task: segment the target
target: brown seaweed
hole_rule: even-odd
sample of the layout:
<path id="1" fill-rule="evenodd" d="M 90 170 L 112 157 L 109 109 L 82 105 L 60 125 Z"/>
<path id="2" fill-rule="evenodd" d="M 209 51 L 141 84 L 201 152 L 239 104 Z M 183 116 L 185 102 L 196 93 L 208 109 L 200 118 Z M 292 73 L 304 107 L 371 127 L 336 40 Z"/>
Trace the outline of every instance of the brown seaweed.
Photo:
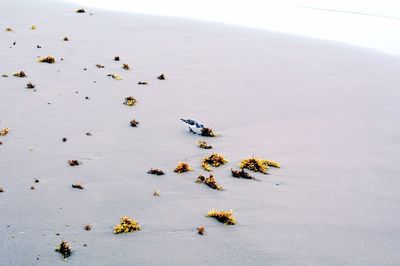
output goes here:
<path id="1" fill-rule="evenodd" d="M 29 82 L 26 86 L 27 89 L 34 89 L 35 87 L 35 85 L 33 83 Z"/>
<path id="2" fill-rule="evenodd" d="M 164 75 L 165 74 L 162 74 L 157 77 L 159 80 L 165 80 L 166 79 Z"/>
<path id="3" fill-rule="evenodd" d="M 214 153 L 209 156 L 204 157 L 202 160 L 202 167 L 207 171 L 212 171 L 211 166 L 216 167 L 223 165 L 228 162 L 222 155 L 217 153 Z"/>
<path id="4" fill-rule="evenodd" d="M 134 220 L 127 216 L 125 216 L 120 218 L 120 224 L 116 224 L 114 228 L 114 234 L 118 234 L 123 233 L 133 232 L 141 229 L 141 227 L 136 220 Z"/>
<path id="5" fill-rule="evenodd" d="M 165 174 L 162 170 L 158 169 L 153 169 L 154 168 L 150 169 L 147 173 L 149 174 L 158 175 L 163 175 Z"/>
<path id="6" fill-rule="evenodd" d="M 130 106 L 134 106 L 137 102 L 137 101 L 134 97 L 130 96 L 126 97 L 124 102 L 123 104 Z"/>
<path id="7" fill-rule="evenodd" d="M 175 169 L 174 168 L 174 172 L 179 173 L 187 172 L 189 171 L 193 171 L 193 170 L 187 162 L 179 162 Z"/>
<path id="8" fill-rule="evenodd" d="M 77 166 L 83 163 L 77 160 L 68 160 L 68 164 L 71 166 Z"/>
<path id="9" fill-rule="evenodd" d="M 130 126 L 133 127 L 137 127 L 139 124 L 140 123 L 136 120 L 134 119 L 130 121 Z"/>
<path id="10" fill-rule="evenodd" d="M 27 77 L 26 73 L 23 71 L 19 71 L 21 72 L 17 72 L 13 74 L 13 76 L 22 78 Z"/>
<path id="11" fill-rule="evenodd" d="M 196 179 L 195 183 L 203 183 L 209 187 L 213 189 L 219 190 L 223 190 L 223 187 L 219 185 L 216 181 L 215 177 L 212 175 L 211 175 L 207 178 L 201 175 Z"/>
<path id="12" fill-rule="evenodd" d="M 79 182 L 72 184 L 72 188 L 82 189 L 83 191 L 84 187 L 83 184 L 82 184 Z"/>
<path id="13" fill-rule="evenodd" d="M 200 141 L 202 140 L 198 141 L 198 147 L 202 148 L 203 149 L 210 149 L 214 148 L 205 141 Z"/>
<path id="14" fill-rule="evenodd" d="M 55 251 L 61 254 L 65 260 L 68 257 L 72 254 L 72 250 L 70 244 L 67 242 L 63 240 L 59 245 L 59 246 L 56 247 Z"/>
<path id="15" fill-rule="evenodd" d="M 236 224 L 236 220 L 233 215 L 233 211 L 231 210 L 227 211 L 223 210 L 217 210 L 213 209 L 208 212 L 207 217 L 212 217 L 216 219 L 218 221 L 227 225 L 232 225 Z"/>
<path id="16" fill-rule="evenodd" d="M 46 56 L 48 57 L 39 58 L 39 62 L 42 63 L 47 63 L 51 64 L 55 63 L 55 58 L 52 56 Z"/>

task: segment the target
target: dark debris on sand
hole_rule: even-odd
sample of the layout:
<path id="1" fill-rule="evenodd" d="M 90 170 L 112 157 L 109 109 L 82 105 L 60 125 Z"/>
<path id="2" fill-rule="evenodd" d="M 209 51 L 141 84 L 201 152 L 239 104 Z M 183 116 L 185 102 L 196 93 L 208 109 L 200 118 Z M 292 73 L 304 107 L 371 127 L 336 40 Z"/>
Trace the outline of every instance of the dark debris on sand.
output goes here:
<path id="1" fill-rule="evenodd" d="M 158 169 L 153 169 L 154 168 L 150 169 L 147 173 L 149 174 L 158 175 L 163 175 L 165 174 L 162 170 Z"/>
<path id="2" fill-rule="evenodd" d="M 56 248 L 55 251 L 61 254 L 63 257 L 65 259 L 71 255 L 72 254 L 72 250 L 70 244 L 67 242 L 63 240 Z"/>

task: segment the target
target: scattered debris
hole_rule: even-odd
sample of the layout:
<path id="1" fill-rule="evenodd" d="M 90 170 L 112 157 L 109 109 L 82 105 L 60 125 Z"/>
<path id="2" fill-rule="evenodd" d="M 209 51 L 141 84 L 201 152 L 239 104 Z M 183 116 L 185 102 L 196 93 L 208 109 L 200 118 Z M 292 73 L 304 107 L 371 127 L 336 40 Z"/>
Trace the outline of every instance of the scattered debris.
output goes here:
<path id="1" fill-rule="evenodd" d="M 91 136 L 93 135 L 89 132 L 87 132 L 86 134 L 87 136 Z"/>
<path id="2" fill-rule="evenodd" d="M 223 165 L 228 162 L 223 156 L 217 153 L 214 153 L 209 156 L 203 158 L 202 161 L 202 167 L 207 171 L 212 171 L 211 166 L 216 167 Z"/>
<path id="3" fill-rule="evenodd" d="M 65 259 L 70 256 L 72 252 L 71 247 L 69 243 L 63 240 L 62 241 L 59 246 L 56 247 L 55 251 L 60 253 L 63 257 Z"/>
<path id="4" fill-rule="evenodd" d="M 83 163 L 77 160 L 68 160 L 68 164 L 71 166 L 77 166 Z"/>
<path id="5" fill-rule="evenodd" d="M 105 68 L 105 66 L 100 64 L 96 64 L 96 67 L 99 68 Z"/>
<path id="6" fill-rule="evenodd" d="M 207 217 L 212 217 L 216 219 L 218 221 L 227 225 L 232 225 L 236 224 L 236 220 L 233 215 L 233 211 L 231 210 L 227 211 L 221 210 L 217 210 L 213 209 L 208 212 Z"/>
<path id="7" fill-rule="evenodd" d="M 123 64 L 122 68 L 126 70 L 129 70 L 130 68 L 128 64 Z"/>
<path id="8" fill-rule="evenodd" d="M 92 227 L 90 224 L 86 224 L 85 226 L 84 224 L 84 230 L 89 231 L 93 228 Z"/>
<path id="9" fill-rule="evenodd" d="M 138 85 L 147 85 L 149 83 L 140 81 L 139 80 Z"/>
<path id="10" fill-rule="evenodd" d="M 39 45 L 37 45 L 37 47 L 38 49 L 43 48 Z"/>
<path id="11" fill-rule="evenodd" d="M 34 181 L 35 183 L 39 183 L 40 182 L 39 179 L 35 179 Z"/>
<path id="12" fill-rule="evenodd" d="M 130 106 L 131 106 L 135 105 L 137 101 L 134 97 L 130 96 L 129 96 L 125 98 L 125 102 L 123 104 Z"/>
<path id="13" fill-rule="evenodd" d="M 11 28 L 6 28 L 5 31 L 8 32 L 12 32 L 14 30 Z"/>
<path id="14" fill-rule="evenodd" d="M 204 235 L 205 233 L 205 227 L 203 226 L 199 226 L 201 227 L 195 228 L 197 229 L 197 233 L 201 235 Z"/>
<path id="15" fill-rule="evenodd" d="M 211 149 L 214 148 L 205 141 L 198 141 L 198 147 L 202 148 L 203 149 Z"/>
<path id="16" fill-rule="evenodd" d="M 85 98 L 86 100 L 90 99 L 87 95 Z"/>
<path id="17" fill-rule="evenodd" d="M 80 182 L 78 182 L 73 184 L 72 183 L 72 188 L 83 189 L 84 189 L 83 183 L 82 185 Z"/>
<path id="18" fill-rule="evenodd" d="M 0 136 L 6 136 L 9 132 L 10 129 L 8 128 L 9 127 L 5 128 L 1 130 L 0 131 Z"/>
<path id="19" fill-rule="evenodd" d="M 193 170 L 187 162 L 179 162 L 179 163 L 174 170 L 174 172 L 179 173 L 187 172 L 189 171 L 193 171 Z"/>
<path id="20" fill-rule="evenodd" d="M 165 80 L 165 78 L 164 74 L 162 74 L 157 77 L 159 80 Z"/>
<path id="21" fill-rule="evenodd" d="M 114 59 L 114 61 L 120 61 L 120 57 L 119 56 L 115 56 Z"/>
<path id="22" fill-rule="evenodd" d="M 51 64 L 55 63 L 55 58 L 52 56 L 46 56 L 48 57 L 39 58 L 39 62 L 42 63 L 47 63 Z"/>
<path id="23" fill-rule="evenodd" d="M 35 87 L 35 85 L 33 83 L 29 82 L 26 86 L 26 88 L 30 89 L 34 89 Z"/>
<path id="24" fill-rule="evenodd" d="M 160 196 L 160 191 L 158 190 L 154 190 L 153 195 L 154 196 Z"/>
<path id="25" fill-rule="evenodd" d="M 16 45 L 16 42 L 14 40 L 13 45 Z"/>
<path id="26" fill-rule="evenodd" d="M 120 218 L 120 224 L 116 224 L 114 228 L 114 234 L 118 234 L 123 233 L 133 232 L 141 229 L 141 227 L 136 220 L 134 220 L 127 216 L 125 216 Z"/>
<path id="27" fill-rule="evenodd" d="M 203 183 L 213 189 L 222 190 L 223 190 L 222 186 L 218 185 L 214 176 L 212 175 L 211 175 L 207 178 L 201 175 L 200 175 L 195 182 L 198 183 Z"/>
<path id="28" fill-rule="evenodd" d="M 33 186 L 31 186 L 30 189 L 33 190 L 36 188 Z"/>
<path id="29" fill-rule="evenodd" d="M 5 74 L 2 74 L 2 78 L 3 77 L 7 78 L 9 76 Z"/>
<path id="30" fill-rule="evenodd" d="M 64 37 L 63 40 L 65 41 L 69 41 L 69 38 L 68 37 Z"/>
<path id="31" fill-rule="evenodd" d="M 163 175 L 165 174 L 162 170 L 158 169 L 153 169 L 153 168 L 147 172 L 148 174 L 159 175 Z"/>
<path id="32" fill-rule="evenodd" d="M 118 80 L 122 80 L 122 77 L 118 74 L 109 74 L 106 76 L 112 77 L 114 79 Z"/>
<path id="33" fill-rule="evenodd" d="M 77 8 L 76 13 L 85 13 L 86 11 L 82 8 L 78 9 Z"/>
<path id="34" fill-rule="evenodd" d="M 63 139 L 62 137 L 62 142 L 66 142 L 67 140 L 68 139 L 64 137 Z"/>
<path id="35" fill-rule="evenodd" d="M 238 178 L 251 179 L 255 179 L 255 178 L 246 172 L 245 173 L 244 169 L 239 170 L 235 170 L 231 169 L 232 176 Z"/>
<path id="36" fill-rule="evenodd" d="M 269 168 L 268 164 L 268 160 L 256 158 L 257 157 L 251 157 L 253 158 L 248 158 L 241 161 L 240 166 L 241 170 L 245 168 L 254 172 L 260 172 L 264 174 L 267 174 L 267 169 Z"/>
<path id="37" fill-rule="evenodd" d="M 36 30 L 37 29 L 36 25 L 32 25 L 31 28 L 31 30 Z"/>
<path id="38" fill-rule="evenodd" d="M 0 145 L 2 145 L 3 144 L 0 140 Z"/>
<path id="39" fill-rule="evenodd" d="M 139 123 L 139 122 L 134 119 L 130 121 L 131 128 L 132 127 L 137 127 Z"/>
<path id="40" fill-rule="evenodd" d="M 0 189 L 0 193 L 3 193 L 5 191 L 1 186 Z"/>
<path id="41" fill-rule="evenodd" d="M 210 137 L 215 137 L 218 135 L 210 128 L 205 128 L 207 127 L 203 128 L 202 128 L 201 132 L 201 136 Z"/>
<path id="42" fill-rule="evenodd" d="M 19 71 L 21 72 L 14 73 L 13 76 L 22 78 L 27 77 L 26 73 L 23 71 Z"/>

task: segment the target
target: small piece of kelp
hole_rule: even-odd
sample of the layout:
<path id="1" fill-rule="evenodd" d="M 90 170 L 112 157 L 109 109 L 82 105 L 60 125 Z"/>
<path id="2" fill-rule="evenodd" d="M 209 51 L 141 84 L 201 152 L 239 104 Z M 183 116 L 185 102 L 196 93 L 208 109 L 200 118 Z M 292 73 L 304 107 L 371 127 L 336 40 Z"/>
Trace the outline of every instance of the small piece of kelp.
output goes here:
<path id="1" fill-rule="evenodd" d="M 84 189 L 84 187 L 81 183 L 77 182 L 77 183 L 72 184 L 72 188 L 83 189 Z"/>
<path id="2" fill-rule="evenodd" d="M 137 127 L 139 124 L 140 123 L 136 120 L 134 119 L 130 121 L 130 126 L 133 127 Z"/>
<path id="3" fill-rule="evenodd" d="M 30 89 L 34 89 L 35 87 L 35 85 L 33 83 L 29 82 L 26 86 L 26 88 Z"/>
<path id="4" fill-rule="evenodd" d="M 163 175 L 165 174 L 162 170 L 158 169 L 153 169 L 153 168 L 147 172 L 148 174 L 159 175 Z"/>
<path id="5" fill-rule="evenodd" d="M 157 77 L 159 80 L 165 80 L 166 79 L 164 75 L 165 74 L 162 74 Z"/>

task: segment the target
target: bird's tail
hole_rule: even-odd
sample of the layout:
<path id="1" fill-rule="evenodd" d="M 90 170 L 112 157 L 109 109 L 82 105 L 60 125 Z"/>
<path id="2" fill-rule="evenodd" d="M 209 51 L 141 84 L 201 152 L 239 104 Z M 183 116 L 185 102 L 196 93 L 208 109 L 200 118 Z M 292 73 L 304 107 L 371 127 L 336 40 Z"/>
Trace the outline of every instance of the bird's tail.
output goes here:
<path id="1" fill-rule="evenodd" d="M 180 120 L 186 123 L 188 123 L 188 121 L 184 119 L 180 118 Z"/>

